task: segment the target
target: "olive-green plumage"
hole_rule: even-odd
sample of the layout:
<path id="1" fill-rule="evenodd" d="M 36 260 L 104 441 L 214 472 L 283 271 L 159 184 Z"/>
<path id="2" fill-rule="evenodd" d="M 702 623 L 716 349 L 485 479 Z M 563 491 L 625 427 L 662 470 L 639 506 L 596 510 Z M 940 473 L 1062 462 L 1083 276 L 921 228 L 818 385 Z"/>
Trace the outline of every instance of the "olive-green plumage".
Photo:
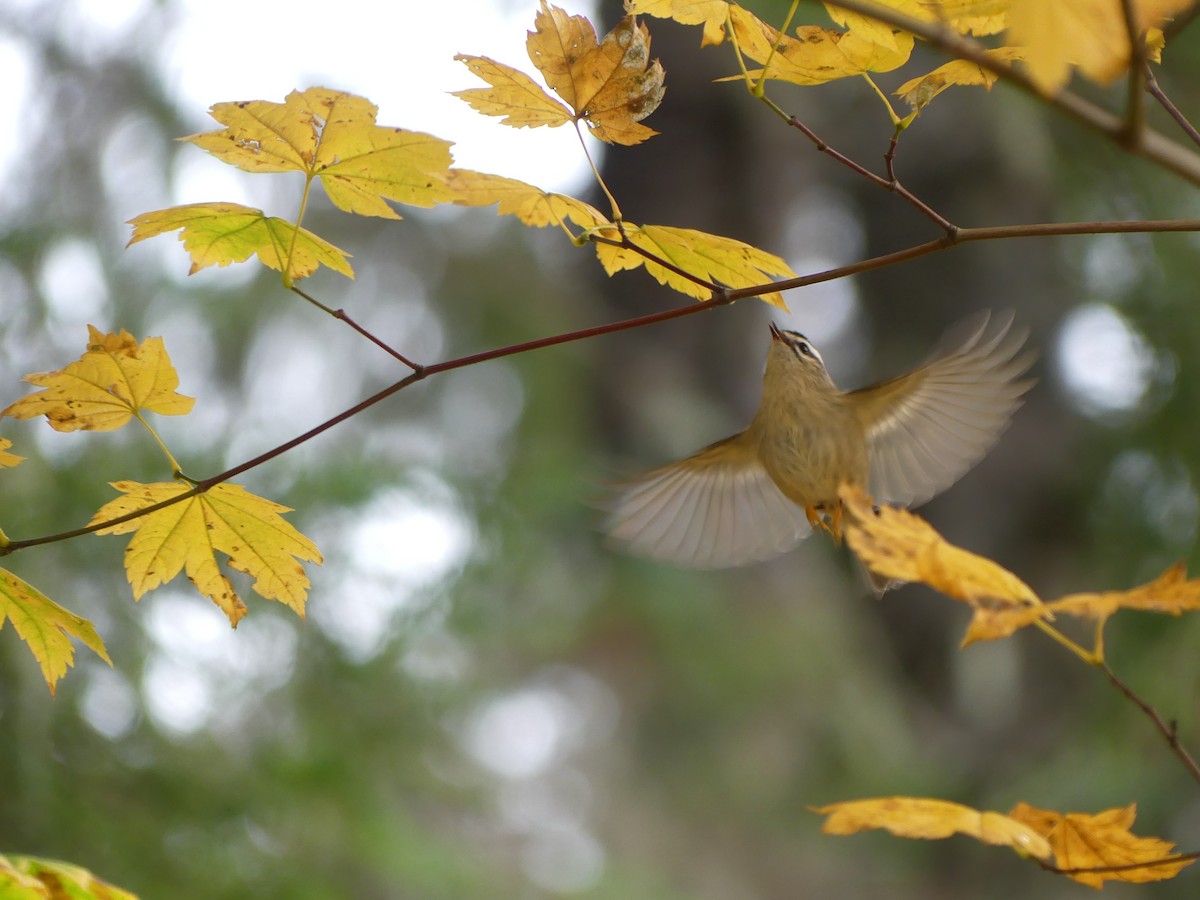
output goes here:
<path id="1" fill-rule="evenodd" d="M 772 557 L 787 551 L 807 535 L 818 514 L 839 512 L 838 489 L 843 482 L 868 490 L 877 501 L 915 506 L 951 485 L 983 457 L 1007 425 L 1031 381 L 1018 379 L 1031 365 L 1031 356 L 1019 353 L 1026 334 L 1010 331 L 1011 315 L 992 322 L 986 316 L 955 349 L 902 376 L 859 390 L 844 393 L 832 383 L 820 355 L 802 335 L 772 327 L 760 406 L 748 428 L 685 459 L 648 472 L 623 485 L 612 503 L 608 530 L 613 539 L 633 553 L 700 568 L 736 566 Z"/>

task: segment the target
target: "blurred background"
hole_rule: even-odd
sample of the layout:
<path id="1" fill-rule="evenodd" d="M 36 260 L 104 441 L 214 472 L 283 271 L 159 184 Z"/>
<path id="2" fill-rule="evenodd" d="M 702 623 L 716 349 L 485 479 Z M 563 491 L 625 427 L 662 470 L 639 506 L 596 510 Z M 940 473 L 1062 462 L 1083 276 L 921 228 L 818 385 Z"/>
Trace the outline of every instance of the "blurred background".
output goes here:
<path id="1" fill-rule="evenodd" d="M 979 309 L 1013 309 L 1039 352 L 1038 385 L 991 456 L 922 514 L 952 540 L 1012 568 L 1044 596 L 1134 585 L 1195 554 L 1200 457 L 1196 235 L 1126 235 L 978 244 L 789 295 L 790 315 L 751 301 L 667 324 L 440 375 L 240 480 L 251 490 L 296 508 L 290 519 L 322 547 L 306 620 L 246 592 L 251 612 L 234 633 L 220 612 L 181 581 L 133 603 L 121 569 L 122 538 L 90 538 L 41 547 L 4 560 L 11 569 L 98 627 L 115 662 L 111 670 L 83 648 L 54 700 L 12 628 L 0 630 L 0 851 L 70 859 L 147 898 L 791 898 L 1092 897 L 1091 891 L 975 842 L 823 837 L 810 805 L 887 794 L 927 795 L 1003 811 L 1018 803 L 1083 812 L 1138 802 L 1138 830 L 1200 849 L 1199 795 L 1147 722 L 1098 675 L 1033 633 L 959 651 L 968 611 L 918 586 L 873 599 L 844 551 L 817 537 L 783 559 L 741 570 L 697 574 L 611 554 L 589 503 L 619 473 L 676 458 L 744 426 L 756 404 L 769 320 L 807 332 L 844 388 L 891 376 L 922 360 L 947 326 Z M 229 199 L 293 215 L 299 179 L 248 177 L 173 139 L 214 127 L 204 111 L 219 100 L 270 99 L 317 83 L 366 95 L 381 106 L 379 121 L 455 139 L 457 163 L 593 196 L 573 134 L 505 130 L 444 93 L 475 85 L 454 52 L 486 54 L 523 68 L 533 0 L 397 4 L 390 14 L 367 2 L 264 4 L 170 0 L 0 0 L 0 80 L 7 87 L 0 144 L 0 398 L 23 396 L 22 374 L 57 368 L 82 353 L 88 325 L 164 337 L 196 412 L 155 423 L 191 476 L 210 475 L 294 436 L 405 374 L 393 361 L 288 293 L 256 263 L 188 276 L 185 251 L 167 237 L 124 250 L 131 215 L 180 203 Z M 710 82 L 736 70 L 729 48 L 699 50 L 699 32 L 648 19 L 669 85 L 664 106 L 647 121 L 663 135 L 635 148 L 595 152 L 628 219 L 715 231 L 780 254 L 804 274 L 938 236 L 912 208 L 833 163 L 734 85 Z M 429 362 L 686 303 L 639 272 L 605 280 L 591 252 L 477 210 L 403 210 L 403 223 L 348 218 L 322 202 L 305 224 L 355 255 L 356 282 L 321 274 L 306 285 L 412 357 Z M 903 136 L 896 163 L 903 183 L 958 225 L 1200 215 L 1196 192 L 1002 88 L 948 92 Z M 77 527 L 114 494 L 106 482 L 170 476 L 143 433 L 68 434 L 6 419 L 1 431 L 29 461 L 0 475 L 4 531 L 18 539 Z M 1197 746 L 1200 625 L 1123 613 L 1107 632 L 1111 664 Z M 850 82 L 809 89 L 771 86 L 770 95 L 841 151 L 879 171 L 892 128 L 866 84 Z M 1161 82 L 1185 112 L 1200 106 L 1196 43 L 1188 30 L 1169 46 Z M 1117 888 L 1122 897 L 1195 897 L 1196 874 L 1160 886 Z M 888 90 L 943 61 L 922 49 L 907 70 L 877 79 Z M 610 27 L 618 2 L 565 4 Z M 753 9 L 781 21 L 785 4 L 761 3 Z"/>

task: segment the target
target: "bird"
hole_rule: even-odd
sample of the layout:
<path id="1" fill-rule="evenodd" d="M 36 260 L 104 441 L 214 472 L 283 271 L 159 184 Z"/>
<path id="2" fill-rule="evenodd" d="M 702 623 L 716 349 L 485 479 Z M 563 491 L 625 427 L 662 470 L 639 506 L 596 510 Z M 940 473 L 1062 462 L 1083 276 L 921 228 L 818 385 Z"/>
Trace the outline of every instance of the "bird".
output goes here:
<path id="1" fill-rule="evenodd" d="M 1028 331 L 1012 328 L 1013 315 L 984 313 L 947 334 L 967 334 L 945 352 L 906 374 L 858 390 L 842 391 L 834 383 L 817 348 L 803 334 L 771 325 L 761 402 L 748 428 L 681 460 L 638 474 L 614 486 L 606 502 L 606 532 L 618 548 L 629 553 L 689 568 L 712 569 L 741 566 L 774 558 L 791 550 L 817 527 L 840 537 L 841 507 L 837 492 L 844 485 L 866 491 L 875 502 L 907 507 L 920 505 L 956 482 L 986 454 L 1006 428 L 1034 380 L 1021 378 L 1031 367 L 1034 355 L 1022 351 Z"/>

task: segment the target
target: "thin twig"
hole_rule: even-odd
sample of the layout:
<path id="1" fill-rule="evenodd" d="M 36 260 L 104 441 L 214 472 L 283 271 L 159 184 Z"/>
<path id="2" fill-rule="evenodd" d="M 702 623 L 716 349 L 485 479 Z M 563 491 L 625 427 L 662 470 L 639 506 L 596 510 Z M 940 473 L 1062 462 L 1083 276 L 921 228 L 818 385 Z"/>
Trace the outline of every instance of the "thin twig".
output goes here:
<path id="1" fill-rule="evenodd" d="M 957 227 L 910 191 L 895 177 L 892 160 L 897 141 L 894 136 L 886 158 L 888 177 L 878 175 L 829 145 L 808 126 L 794 116 L 788 116 L 787 121 L 790 126 L 797 129 L 813 143 L 816 149 L 878 186 L 895 193 L 952 236 L 958 231 Z"/>
<path id="2" fill-rule="evenodd" d="M 353 329 L 396 359 L 414 371 L 419 371 L 422 366 L 410 360 L 392 347 L 355 321 L 343 308 L 334 309 L 324 304 L 293 284 L 289 289 L 333 317 L 344 322 Z"/>
<path id="3" fill-rule="evenodd" d="M 1148 63 L 1144 65 L 1146 91 L 1150 93 L 1194 143 L 1200 146 L 1200 132 L 1187 118 L 1183 113 L 1166 95 Z"/>
<path id="4" fill-rule="evenodd" d="M 1154 707 L 1138 695 L 1118 677 L 1105 661 L 1101 661 L 1097 664 L 1109 680 L 1124 696 L 1138 707 L 1154 724 L 1166 741 L 1171 750 L 1180 760 L 1195 780 L 1200 783 L 1200 767 L 1179 739 L 1176 723 L 1165 721 Z"/>
<path id="5" fill-rule="evenodd" d="M 1061 868 L 1041 860 L 1035 860 L 1043 870 L 1056 874 L 1068 875 L 1116 873 L 1171 865 L 1186 861 L 1200 859 L 1200 852 L 1187 852 L 1173 855 L 1143 862 L 1130 863 L 1106 866 L 1097 866 Z"/>
<path id="6" fill-rule="evenodd" d="M 269 461 L 312 439 L 417 382 L 439 373 L 530 351 L 659 323 L 725 306 L 745 298 L 835 280 L 851 275 L 881 268 L 950 248 L 969 241 L 1085 234 L 1200 231 L 1200 220 L 1149 220 L 1143 221 L 1040 224 L 959 229 L 957 234 L 891 253 L 808 275 L 741 289 L 716 289 L 711 300 L 511 345 L 418 368 L 404 378 L 298 436 L 228 470 L 197 482 L 193 489 L 138 511 L 81 528 L 24 540 L 15 540 L 0 549 L 0 557 L 29 547 L 56 542 L 88 534 L 144 516 L 195 496 Z"/>

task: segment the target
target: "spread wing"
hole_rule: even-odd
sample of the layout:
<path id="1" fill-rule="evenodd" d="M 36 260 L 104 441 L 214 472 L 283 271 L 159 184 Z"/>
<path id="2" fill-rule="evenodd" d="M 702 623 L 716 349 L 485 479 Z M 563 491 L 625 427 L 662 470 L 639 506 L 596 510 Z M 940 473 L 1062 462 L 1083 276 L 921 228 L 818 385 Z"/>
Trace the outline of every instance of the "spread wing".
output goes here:
<path id="1" fill-rule="evenodd" d="M 790 550 L 811 531 L 804 511 L 784 496 L 758 461 L 757 452 L 743 433 L 713 445 L 684 460 L 647 472 L 617 487 L 618 492 L 607 505 L 610 513 L 605 527 L 610 537 L 631 553 L 694 568 L 716 568 L 736 566 L 771 558 Z"/>
<path id="2" fill-rule="evenodd" d="M 955 349 L 908 374 L 851 394 L 867 435 L 871 467 L 871 490 L 876 501 L 917 506 L 951 485 L 977 463 L 1000 436 L 1033 380 L 1017 380 L 1032 365 L 1032 354 L 1018 354 L 1028 334 L 1023 330 L 1011 331 L 1012 313 L 992 319 L 985 315 L 966 340 Z"/>

